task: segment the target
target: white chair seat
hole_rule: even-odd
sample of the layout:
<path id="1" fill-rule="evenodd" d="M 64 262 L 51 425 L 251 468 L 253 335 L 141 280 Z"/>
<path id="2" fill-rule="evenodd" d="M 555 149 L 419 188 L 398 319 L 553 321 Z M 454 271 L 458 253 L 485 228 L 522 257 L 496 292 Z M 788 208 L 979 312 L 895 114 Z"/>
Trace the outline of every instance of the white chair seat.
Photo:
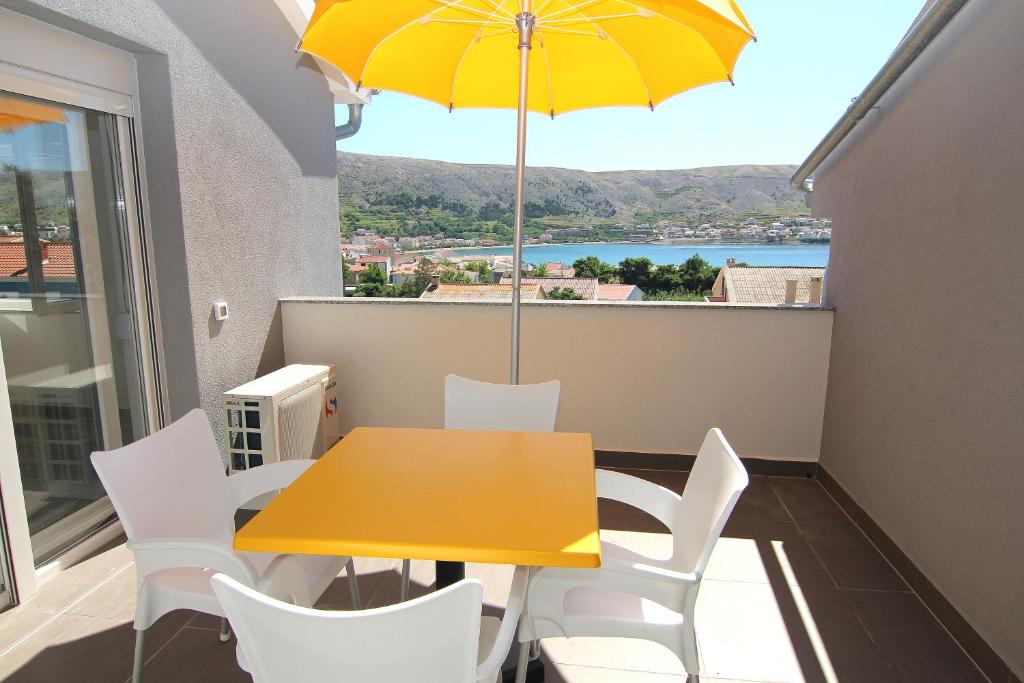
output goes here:
<path id="1" fill-rule="evenodd" d="M 311 596 L 320 596 L 339 575 L 348 558 L 339 558 L 327 555 L 295 555 L 303 567 L 309 587 Z M 259 574 L 263 575 L 270 563 L 278 555 L 270 553 L 240 553 L 251 561 Z M 355 580 L 353 576 L 349 580 Z"/>
<path id="2" fill-rule="evenodd" d="M 682 625 L 684 616 L 653 601 L 638 596 L 594 586 L 580 586 L 570 590 L 566 595 L 564 613 L 568 620 L 581 618 L 589 622 L 595 619 L 603 619 L 640 624 L 650 624 L 668 626 Z"/>
<path id="3" fill-rule="evenodd" d="M 528 592 L 528 604 L 519 632 L 520 643 L 548 637 L 619 637 L 644 639 L 662 644 L 678 656 L 689 676 L 698 675 L 700 666 L 694 619 L 696 601 L 704 569 L 725 524 L 749 479 L 743 466 L 719 429 L 711 429 L 703 442 L 682 495 L 648 481 L 619 472 L 597 470 L 597 496 L 635 507 L 660 521 L 671 533 L 664 539 L 672 546 L 667 558 L 651 557 L 602 537 L 602 567 L 595 569 L 570 570 L 549 568 L 540 569 L 533 574 Z M 517 683 L 524 681 L 526 657 L 521 649 Z"/>
<path id="4" fill-rule="evenodd" d="M 640 564 L 671 569 L 671 561 L 660 559 L 636 552 L 632 550 L 607 539 L 602 539 L 601 544 L 601 549 L 602 563 L 615 562 L 622 564 Z"/>

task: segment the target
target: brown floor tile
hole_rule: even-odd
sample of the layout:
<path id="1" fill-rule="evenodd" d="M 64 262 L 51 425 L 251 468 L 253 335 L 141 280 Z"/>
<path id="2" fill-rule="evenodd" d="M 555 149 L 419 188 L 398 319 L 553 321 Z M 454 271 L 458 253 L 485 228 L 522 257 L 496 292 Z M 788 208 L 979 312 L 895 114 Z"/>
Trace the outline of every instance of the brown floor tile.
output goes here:
<path id="1" fill-rule="evenodd" d="M 130 623 L 77 615 L 65 614 L 55 616 L 52 621 L 0 659 L 0 677 L 7 681 L 20 681 L 36 683 L 43 681 L 88 681 L 92 683 L 122 683 L 130 677 L 135 641 L 135 632 Z M 168 614 L 150 629 L 147 638 L 147 652 L 155 652 L 173 639 L 191 615 L 182 611 Z"/>
<path id="2" fill-rule="evenodd" d="M 208 630 L 188 627 L 181 630 L 178 635 L 149 659 L 145 665 L 144 676 L 146 683 L 161 683 L 206 681 L 224 683 L 235 681 L 242 683 L 251 683 L 252 677 L 239 668 L 236 657 L 236 639 L 232 638 L 229 642 L 222 643 L 216 634 Z"/>
<path id="3" fill-rule="evenodd" d="M 630 506 L 612 501 L 602 501 L 599 505 L 598 514 L 600 528 L 628 531 L 643 531 L 653 533 L 669 533 L 668 528 L 657 519 Z"/>
<path id="4" fill-rule="evenodd" d="M 672 471 L 641 469 L 617 468 L 604 468 L 617 471 L 649 481 L 657 484 L 675 492 L 681 494 L 685 486 L 689 473 L 684 471 Z"/>
<path id="5" fill-rule="evenodd" d="M 908 591 L 909 587 L 857 527 L 848 520 L 842 523 L 818 524 L 799 524 L 800 529 L 809 544 L 840 588 L 848 588 L 893 591 Z"/>
<path id="6" fill-rule="evenodd" d="M 919 680 L 934 683 L 981 683 L 986 680 L 957 644 L 934 618 L 917 596 L 911 593 L 902 593 L 854 590 L 845 590 L 844 594 L 884 657 L 909 680 Z"/>
<path id="7" fill-rule="evenodd" d="M 760 476 L 752 476 L 748 486 L 741 496 L 730 518 L 739 519 L 776 520 L 792 521 L 790 517 L 772 486 L 768 477 Z"/>
<path id="8" fill-rule="evenodd" d="M 905 679 L 881 654 L 842 593 L 837 589 L 812 586 L 776 586 L 775 596 L 784 620 L 787 632 L 796 652 L 806 682 L 830 680 L 881 683 L 897 683 Z"/>
<path id="9" fill-rule="evenodd" d="M 801 523 L 828 523 L 849 521 L 845 514 L 820 484 L 814 479 L 791 477 L 770 477 L 769 483 L 794 521 Z"/>
<path id="10" fill-rule="evenodd" d="M 706 572 L 706 577 L 718 580 L 749 581 L 780 584 L 794 583 L 835 588 L 836 584 L 803 536 L 795 523 L 787 521 L 776 521 L 736 518 L 730 519 L 713 553 Z"/>

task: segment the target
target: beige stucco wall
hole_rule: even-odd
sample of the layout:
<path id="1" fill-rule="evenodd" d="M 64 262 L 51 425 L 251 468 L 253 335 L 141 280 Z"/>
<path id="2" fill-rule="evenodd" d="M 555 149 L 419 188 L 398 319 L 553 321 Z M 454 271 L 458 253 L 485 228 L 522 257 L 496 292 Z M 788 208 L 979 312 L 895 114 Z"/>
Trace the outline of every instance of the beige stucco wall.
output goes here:
<path id="1" fill-rule="evenodd" d="M 1024 674 L 1024 305 L 1024 86 L 1024 54 L 1020 35 L 1024 25 L 1024 2 L 972 0 L 940 39 L 815 177 L 814 213 L 834 219 L 834 233 L 828 277 L 828 300 L 836 309 L 821 463 L 916 563 L 1019 675 Z"/>
<path id="2" fill-rule="evenodd" d="M 557 429 L 593 433 L 596 449 L 641 452 L 695 454 L 708 428 L 720 426 L 741 456 L 814 461 L 818 457 L 832 314 L 823 310 L 757 310 L 696 305 L 656 306 L 645 304 L 534 303 L 523 306 L 521 381 L 527 383 L 557 378 L 563 382 Z M 358 425 L 441 427 L 443 377 L 450 372 L 486 381 L 508 381 L 510 308 L 506 305 L 432 303 L 412 300 L 401 304 L 348 300 L 332 303 L 282 302 L 282 315 L 286 362 L 334 363 L 337 367 L 343 431 Z"/>

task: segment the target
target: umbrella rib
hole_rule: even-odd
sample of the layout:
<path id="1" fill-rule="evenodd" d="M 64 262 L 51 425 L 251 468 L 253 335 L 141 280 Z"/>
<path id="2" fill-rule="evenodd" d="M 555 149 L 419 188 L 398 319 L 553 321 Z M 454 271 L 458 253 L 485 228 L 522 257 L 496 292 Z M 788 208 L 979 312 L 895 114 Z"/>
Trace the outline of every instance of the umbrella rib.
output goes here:
<path id="1" fill-rule="evenodd" d="M 635 58 L 612 37 L 605 32 L 606 39 L 610 41 L 633 65 L 636 70 L 646 94 L 648 98 L 648 104 L 653 112 L 654 105 L 650 89 L 642 70 Z"/>
<path id="2" fill-rule="evenodd" d="M 410 27 L 420 22 L 423 18 L 422 15 L 407 22 L 385 36 L 376 43 L 364 62 L 357 85 L 357 90 L 362 82 L 367 68 L 377 51 L 382 45 L 401 32 Z M 443 4 L 442 8 L 457 4 L 459 0 L 434 0 Z M 425 16 L 429 16 L 433 13 L 429 13 Z"/>
<path id="3" fill-rule="evenodd" d="M 662 18 L 681 27 L 686 30 L 699 36 L 708 46 L 715 55 L 725 71 L 727 80 L 732 81 L 732 76 L 727 66 L 719 53 L 703 35 L 692 27 L 664 13 L 644 7 L 644 10 L 649 12 L 655 16 Z M 742 30 L 751 38 L 755 37 L 749 32 L 715 11 L 715 14 L 736 28 Z M 641 7 L 627 0 L 618 0 L 622 3 L 633 7 L 639 12 Z"/>
<path id="4" fill-rule="evenodd" d="M 583 0 L 582 2 L 556 11 L 545 17 L 541 17 L 539 12 L 550 3 L 545 3 L 535 14 L 538 18 L 538 22 L 542 23 L 566 14 L 581 10 L 584 8 L 605 1 L 603 0 Z"/>
<path id="5" fill-rule="evenodd" d="M 478 43 L 484 36 L 483 32 L 485 27 L 482 27 L 480 31 L 473 37 L 467 45 L 461 56 L 453 74 L 449 100 L 449 110 L 451 111 L 454 106 L 454 98 L 458 77 L 465 59 L 472 48 L 474 44 Z M 488 17 L 489 22 L 501 7 L 493 2 L 495 8 Z"/>
<path id="6" fill-rule="evenodd" d="M 636 18 L 644 16 L 636 13 L 630 13 L 626 14 L 604 15 L 584 19 L 572 18 L 566 18 L 551 20 L 547 20 L 543 22 L 542 26 L 562 26 L 583 23 L 591 23 L 595 21 L 602 21 L 623 18 Z"/>
<path id="7" fill-rule="evenodd" d="M 459 4 L 462 0 L 454 0 L 454 2 L 446 2 L 443 0 L 432 0 L 443 6 L 435 10 L 429 14 L 445 9 L 451 9 L 489 18 L 493 17 L 495 12 L 488 13 L 484 10 Z M 496 10 L 499 8 L 493 0 L 487 0 Z M 514 19 L 513 15 L 509 14 L 507 10 L 504 10 L 505 15 L 510 19 Z"/>

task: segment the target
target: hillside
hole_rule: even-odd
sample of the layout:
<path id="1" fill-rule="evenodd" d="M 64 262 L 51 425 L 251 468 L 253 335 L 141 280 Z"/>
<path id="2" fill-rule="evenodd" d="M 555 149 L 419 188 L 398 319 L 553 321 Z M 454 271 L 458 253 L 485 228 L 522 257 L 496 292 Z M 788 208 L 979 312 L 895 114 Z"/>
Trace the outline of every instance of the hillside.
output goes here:
<path id="1" fill-rule="evenodd" d="M 555 168 L 528 168 L 526 192 L 526 214 L 535 232 L 547 227 L 633 223 L 667 219 L 689 224 L 737 222 L 751 215 L 767 217 L 808 214 L 803 195 L 788 184 L 795 167 L 750 165 L 677 170 L 592 172 Z M 373 156 L 338 152 L 339 197 L 343 208 L 343 229 L 372 226 L 385 234 L 429 234 L 431 230 L 503 233 L 513 201 L 514 170 L 512 166 L 457 164 L 417 159 Z"/>

